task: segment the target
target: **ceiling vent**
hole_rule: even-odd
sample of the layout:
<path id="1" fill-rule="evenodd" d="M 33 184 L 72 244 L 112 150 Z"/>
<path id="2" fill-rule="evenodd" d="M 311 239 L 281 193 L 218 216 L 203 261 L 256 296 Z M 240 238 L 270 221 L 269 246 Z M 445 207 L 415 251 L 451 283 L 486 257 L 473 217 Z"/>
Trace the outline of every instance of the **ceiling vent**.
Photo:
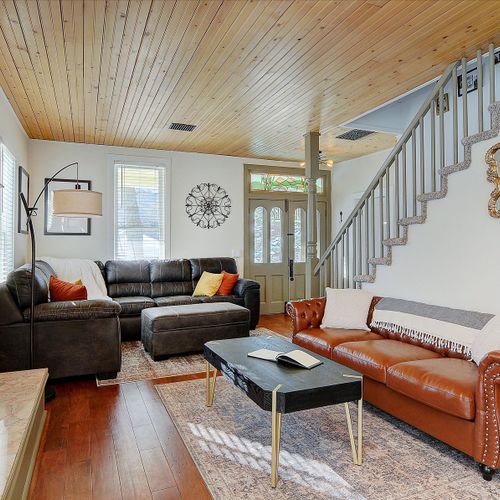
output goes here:
<path id="1" fill-rule="evenodd" d="M 358 129 L 352 129 L 342 134 L 337 136 L 336 138 L 346 140 L 355 141 L 363 138 L 373 133 L 373 131 L 364 130 Z"/>
<path id="2" fill-rule="evenodd" d="M 196 127 L 196 125 L 189 124 L 177 123 L 173 122 L 172 124 L 171 122 L 169 129 L 175 130 L 188 132 L 192 132 Z"/>

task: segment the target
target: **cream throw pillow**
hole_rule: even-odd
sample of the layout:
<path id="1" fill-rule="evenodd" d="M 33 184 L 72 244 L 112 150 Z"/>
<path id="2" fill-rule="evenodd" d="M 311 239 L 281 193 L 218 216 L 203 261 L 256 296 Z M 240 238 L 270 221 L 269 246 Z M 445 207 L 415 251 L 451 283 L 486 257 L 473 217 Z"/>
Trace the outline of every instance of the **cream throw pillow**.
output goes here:
<path id="1" fill-rule="evenodd" d="M 201 276 L 193 293 L 193 296 L 214 296 L 217 292 L 221 284 L 223 278 L 223 274 L 217 274 L 211 273 L 204 271 Z"/>
<path id="2" fill-rule="evenodd" d="M 357 329 L 369 331 L 367 324 L 367 318 L 373 295 L 363 290 L 349 289 L 338 289 L 326 288 L 326 305 L 321 327 L 325 327 L 345 329 Z"/>

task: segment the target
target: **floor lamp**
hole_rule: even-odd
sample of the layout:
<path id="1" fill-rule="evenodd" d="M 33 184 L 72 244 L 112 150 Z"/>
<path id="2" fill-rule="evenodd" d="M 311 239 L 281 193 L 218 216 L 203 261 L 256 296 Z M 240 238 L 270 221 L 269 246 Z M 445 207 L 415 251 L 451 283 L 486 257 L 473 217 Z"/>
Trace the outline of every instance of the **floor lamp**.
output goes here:
<path id="1" fill-rule="evenodd" d="M 78 162 L 74 162 L 63 167 L 54 174 L 51 178 L 47 180 L 31 207 L 30 207 L 22 191 L 19 195 L 22 203 L 25 210 L 27 219 L 26 223 L 31 242 L 31 289 L 30 312 L 30 369 L 34 368 L 34 329 L 35 325 L 34 312 L 35 278 L 36 244 L 35 234 L 32 218 L 37 215 L 37 204 L 48 186 L 60 173 L 69 168 L 75 166 L 77 177 L 74 189 L 55 190 L 53 193 L 53 215 L 61 217 L 93 217 L 102 215 L 102 193 L 89 190 L 82 190 L 79 181 Z M 55 390 L 51 387 L 46 387 L 46 401 L 55 397 Z"/>

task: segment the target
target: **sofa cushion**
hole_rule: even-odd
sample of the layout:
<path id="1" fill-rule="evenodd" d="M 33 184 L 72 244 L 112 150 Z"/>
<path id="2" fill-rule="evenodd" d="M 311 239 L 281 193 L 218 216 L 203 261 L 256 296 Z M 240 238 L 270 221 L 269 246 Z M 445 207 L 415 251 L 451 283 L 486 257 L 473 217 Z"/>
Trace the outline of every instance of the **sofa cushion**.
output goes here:
<path id="1" fill-rule="evenodd" d="M 204 258 L 190 259 L 192 274 L 193 289 L 195 288 L 197 283 L 204 271 L 215 274 L 220 274 L 223 270 L 234 275 L 238 272 L 235 260 L 233 258 L 225 257 L 220 258 Z"/>
<path id="2" fill-rule="evenodd" d="M 199 297 L 201 298 L 203 303 L 211 303 L 222 302 L 233 303 L 238 305 L 242 305 L 245 303 L 244 302 L 243 298 L 235 295 L 213 295 L 215 296 L 207 297 Z"/>
<path id="3" fill-rule="evenodd" d="M 386 383 L 386 371 L 388 367 L 407 361 L 412 361 L 422 359 L 442 358 L 439 354 L 421 347 L 395 340 L 387 339 L 382 339 L 378 340 L 371 340 L 356 342 L 350 342 L 339 345 L 332 350 L 332 359 L 342 364 L 360 372 L 379 382 Z"/>
<path id="4" fill-rule="evenodd" d="M 293 343 L 324 356 L 330 358 L 332 349 L 338 345 L 347 342 L 370 340 L 380 340 L 384 338 L 372 332 L 368 332 L 364 330 L 356 330 L 327 328 L 311 328 L 293 335 Z"/>
<path id="5" fill-rule="evenodd" d="M 196 297 L 184 295 L 177 295 L 179 296 L 165 297 L 159 297 L 153 298 L 157 306 L 182 305 L 205 303 L 224 302 L 233 303 L 239 305 L 243 305 L 244 300 L 240 297 L 236 296 L 225 296 L 201 297 Z"/>
<path id="6" fill-rule="evenodd" d="M 203 303 L 203 297 L 193 297 L 190 295 L 177 295 L 179 296 L 156 297 L 155 296 L 154 301 L 157 306 L 161 307 L 166 306 L 185 305 Z"/>
<path id="7" fill-rule="evenodd" d="M 144 331 L 146 331 L 150 334 L 165 331 L 174 331 L 178 332 L 184 329 L 204 329 L 212 327 L 215 328 L 228 325 L 242 323 L 249 324 L 249 311 L 245 308 L 232 304 L 213 303 L 215 304 L 195 304 L 184 306 L 158 307 L 157 308 L 144 310 L 142 314 L 142 337 L 144 341 Z"/>
<path id="8" fill-rule="evenodd" d="M 193 292 L 193 287 L 191 279 L 191 266 L 189 261 L 185 259 L 180 259 L 176 260 L 153 260 L 150 264 L 151 286 L 151 297 L 162 297 L 180 295 L 191 295 Z"/>
<path id="9" fill-rule="evenodd" d="M 117 297 L 134 296 L 151 296 L 150 269 L 150 264 L 148 260 L 125 261 L 118 261 L 107 261 L 105 265 L 106 275 L 106 281 L 109 296 L 113 298 Z"/>
<path id="10" fill-rule="evenodd" d="M 469 361 L 456 358 L 442 358 L 438 359 L 429 359 L 400 363 L 387 368 L 387 386 L 396 391 L 446 413 L 469 420 L 475 420 L 475 388 L 479 375 L 477 366 Z"/>
<path id="11" fill-rule="evenodd" d="M 132 296 L 128 297 L 114 297 L 113 300 L 117 302 L 121 307 L 121 311 L 120 315 L 123 316 L 140 315 L 143 309 L 156 306 L 155 301 L 149 297 L 141 296 Z"/>
<path id="12" fill-rule="evenodd" d="M 22 310 L 30 306 L 31 302 L 31 264 L 26 264 L 8 273 L 6 284 L 18 306 Z M 42 261 L 36 261 L 35 270 L 34 305 L 38 304 L 48 302 L 49 292 L 49 279 L 51 274 L 55 276 L 56 274 L 48 264 Z"/>
<path id="13" fill-rule="evenodd" d="M 34 317 L 36 322 L 47 321 L 87 320 L 106 318 L 111 318 L 118 315 L 120 311 L 120 305 L 114 301 L 98 299 L 96 300 L 51 302 L 36 305 L 34 309 Z M 29 307 L 23 311 L 24 320 L 29 321 L 30 317 L 30 309 Z"/>

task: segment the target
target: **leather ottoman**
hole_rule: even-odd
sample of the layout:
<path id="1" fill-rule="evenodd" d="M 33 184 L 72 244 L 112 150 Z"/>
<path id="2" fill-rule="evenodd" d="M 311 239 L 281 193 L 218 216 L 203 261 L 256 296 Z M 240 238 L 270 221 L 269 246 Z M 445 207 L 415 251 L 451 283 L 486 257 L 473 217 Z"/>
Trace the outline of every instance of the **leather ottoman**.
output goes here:
<path id="1" fill-rule="evenodd" d="M 207 341 L 243 337 L 248 337 L 250 329 L 250 313 L 248 309 L 231 303 L 202 303 L 196 304 L 149 308 L 142 310 L 141 317 L 141 336 L 144 347 L 154 360 L 158 360 L 173 355 L 184 353 L 202 351 L 204 345 Z"/>

